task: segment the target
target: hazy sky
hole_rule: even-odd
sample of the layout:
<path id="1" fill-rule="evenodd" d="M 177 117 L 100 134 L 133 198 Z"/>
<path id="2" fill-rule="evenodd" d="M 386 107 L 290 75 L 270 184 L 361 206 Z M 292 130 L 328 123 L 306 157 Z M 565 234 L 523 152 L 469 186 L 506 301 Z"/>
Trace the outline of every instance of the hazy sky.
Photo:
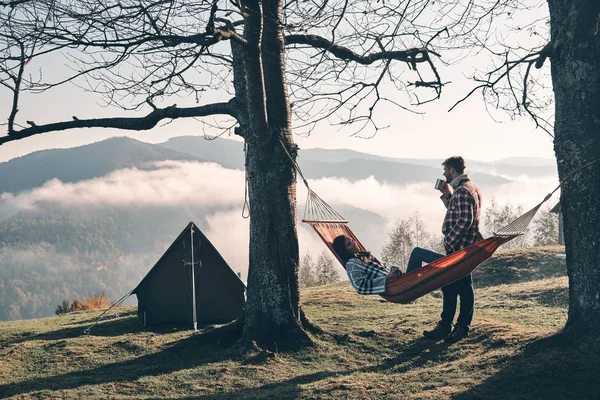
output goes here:
<path id="1" fill-rule="evenodd" d="M 449 155 L 460 154 L 466 158 L 486 161 L 518 156 L 553 157 L 553 146 L 551 137 L 541 129 L 535 129 L 533 122 L 524 118 L 514 121 L 501 111 L 491 110 L 492 118 L 486 109 L 481 95 L 477 93 L 450 113 L 446 111 L 474 86 L 474 82 L 467 79 L 474 71 L 476 65 L 481 69 L 490 67 L 489 57 L 482 53 L 475 57 L 466 59 L 451 67 L 442 66 L 438 59 L 437 64 L 442 81 L 447 82 L 440 100 L 421 107 L 411 107 L 425 115 L 417 115 L 386 104 L 378 106 L 375 116 L 378 126 L 389 126 L 369 140 L 353 137 L 354 127 L 340 130 L 323 122 L 307 139 L 296 134 L 296 140 L 301 148 L 345 148 L 393 157 L 444 158 Z M 164 122 L 151 131 L 135 132 L 95 129 L 77 130 L 40 135 L 0 146 L 0 162 L 41 149 L 78 146 L 114 136 L 128 136 L 151 143 L 162 142 L 173 136 L 213 134 L 214 130 L 205 130 L 202 124 L 195 120 L 178 120 L 171 123 Z M 120 109 L 101 107 L 99 97 L 70 85 L 40 95 L 22 94 L 19 106 L 18 120 L 22 125 L 29 119 L 41 124 L 71 119 L 74 115 L 81 119 L 102 116 L 132 116 Z M 42 61 L 34 60 L 27 64 L 25 73 L 36 77 L 42 70 L 44 79 L 57 79 L 66 75 L 65 59 L 57 55 L 51 55 Z M 6 121 L 12 99 L 12 93 L 0 86 L 0 120 Z M 533 37 L 526 32 L 520 31 L 511 37 L 519 37 L 519 45 L 534 46 L 544 39 Z M 401 99 L 404 94 L 389 85 L 382 90 L 390 99 L 407 104 Z M 228 100 L 229 96 L 221 92 L 208 94 L 207 102 Z M 176 104 L 183 106 L 186 99 L 167 99 L 162 106 Z M 416 79 L 413 72 L 401 75 L 400 80 L 405 83 Z M 431 93 L 430 89 L 423 88 L 416 90 L 421 100 Z M 547 12 L 544 7 L 534 12 L 543 16 Z M 441 55 L 446 60 L 454 56 L 448 52 Z M 141 114 L 146 114 L 151 110 L 147 107 Z M 511 24 L 519 23 L 511 18 Z"/>
<path id="2" fill-rule="evenodd" d="M 375 137 L 368 139 L 353 137 L 350 129 L 340 130 L 323 124 L 307 138 L 296 135 L 295 139 L 301 148 L 347 148 L 369 153 L 393 157 L 428 158 L 443 158 L 449 155 L 460 154 L 466 158 L 487 161 L 516 156 L 553 157 L 553 145 L 551 137 L 527 119 L 512 121 L 497 111 L 495 115 L 505 120 L 499 124 L 488 115 L 480 96 L 475 96 L 450 113 L 446 111 L 460 95 L 466 93 L 466 85 L 462 86 L 436 104 L 424 109 L 427 114 L 417 115 L 401 110 L 388 109 L 380 113 L 378 120 L 382 126 L 390 126 L 386 129 L 380 130 Z M 135 132 L 95 129 L 76 130 L 40 135 L 0 146 L 0 162 L 41 149 L 71 147 L 98 141 L 113 136 L 129 136 L 145 142 L 162 142 L 171 137 L 186 135 L 203 135 L 203 125 L 193 120 L 179 120 L 156 128 L 151 131 Z M 54 107 L 79 115 L 75 112 L 88 97 L 82 94 L 72 97 L 66 94 L 55 100 L 57 104 L 35 105 L 44 112 L 33 111 L 31 115 L 36 115 L 38 123 L 56 121 L 52 117 L 56 111 Z M 9 100 L 6 91 L 1 91 L 0 105 L 5 111 Z M 92 113 L 96 106 L 91 101 L 87 103 L 87 108 Z"/>

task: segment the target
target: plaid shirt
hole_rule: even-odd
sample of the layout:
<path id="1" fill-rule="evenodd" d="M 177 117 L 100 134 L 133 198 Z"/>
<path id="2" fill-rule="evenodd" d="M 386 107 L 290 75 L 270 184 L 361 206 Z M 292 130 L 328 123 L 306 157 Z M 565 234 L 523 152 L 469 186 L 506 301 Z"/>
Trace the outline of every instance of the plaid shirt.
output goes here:
<path id="1" fill-rule="evenodd" d="M 459 182 L 452 195 L 449 199 L 447 197 L 441 198 L 447 206 L 447 210 L 442 229 L 444 237 L 444 246 L 448 254 L 455 252 L 468 246 L 480 240 L 482 237 L 479 231 L 479 225 L 481 202 L 481 195 L 478 188 L 471 182 L 469 178 L 465 177 Z"/>
<path id="2" fill-rule="evenodd" d="M 385 292 L 386 276 L 389 271 L 386 267 L 375 262 L 369 261 L 365 261 L 360 258 L 351 258 L 346 264 L 346 269 L 350 282 L 357 293 L 362 295 L 379 294 Z"/>

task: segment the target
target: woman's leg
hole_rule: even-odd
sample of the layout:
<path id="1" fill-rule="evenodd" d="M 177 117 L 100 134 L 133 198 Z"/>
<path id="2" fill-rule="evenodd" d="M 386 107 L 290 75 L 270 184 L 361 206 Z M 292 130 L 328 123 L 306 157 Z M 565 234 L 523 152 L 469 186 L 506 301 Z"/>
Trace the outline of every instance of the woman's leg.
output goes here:
<path id="1" fill-rule="evenodd" d="M 430 263 L 444 257 L 444 255 L 433 251 L 418 247 L 415 247 L 412 251 L 408 263 L 406 273 L 410 272 L 421 267 L 423 262 Z"/>

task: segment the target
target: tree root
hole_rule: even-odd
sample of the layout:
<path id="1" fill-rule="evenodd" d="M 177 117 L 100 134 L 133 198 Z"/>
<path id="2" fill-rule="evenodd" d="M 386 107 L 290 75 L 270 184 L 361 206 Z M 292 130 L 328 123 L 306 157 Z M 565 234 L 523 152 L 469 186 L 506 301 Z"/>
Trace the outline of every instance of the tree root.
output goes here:
<path id="1" fill-rule="evenodd" d="M 214 344 L 231 345 L 231 349 L 243 353 L 269 352 L 294 351 L 313 346 L 314 342 L 307 332 L 314 334 L 321 334 L 325 333 L 321 328 L 311 322 L 307 317 L 302 309 L 300 309 L 300 319 L 299 323 L 291 323 L 286 327 L 282 328 L 277 332 L 270 332 L 262 331 L 260 327 L 250 327 L 246 326 L 246 315 L 242 314 L 239 318 L 225 325 L 219 326 L 212 326 L 202 329 L 195 338 L 196 341 L 205 344 Z"/>
<path id="2" fill-rule="evenodd" d="M 244 314 L 237 319 L 227 324 L 217 327 L 211 326 L 204 329 L 200 330 L 200 334 L 196 336 L 196 341 L 209 344 L 216 343 L 222 344 L 229 343 L 234 343 L 241 336 L 243 331 Z"/>
<path id="3" fill-rule="evenodd" d="M 278 326 L 276 330 L 267 329 L 259 323 L 249 324 L 247 320 L 240 338 L 234 346 L 237 349 L 243 351 L 259 351 L 268 350 L 276 353 L 278 352 L 297 351 L 314 345 L 313 340 L 303 328 L 299 321 L 290 321 L 287 325 Z"/>

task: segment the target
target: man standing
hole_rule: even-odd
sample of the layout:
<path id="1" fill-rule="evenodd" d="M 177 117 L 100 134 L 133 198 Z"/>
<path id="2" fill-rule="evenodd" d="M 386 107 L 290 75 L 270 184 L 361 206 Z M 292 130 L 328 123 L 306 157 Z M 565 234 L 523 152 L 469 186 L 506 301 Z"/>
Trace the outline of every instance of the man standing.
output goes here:
<path id="1" fill-rule="evenodd" d="M 440 190 L 442 194 L 441 199 L 447 209 L 442 229 L 446 253 L 450 254 L 469 246 L 482 239 L 479 229 L 479 223 L 481 203 L 481 196 L 478 188 L 468 177 L 464 172 L 466 166 L 463 158 L 459 156 L 453 156 L 443 161 L 444 174 L 446 181 Z M 435 328 L 424 332 L 425 337 L 437 339 L 443 338 L 446 343 L 454 343 L 468 336 L 474 308 L 474 293 L 471 274 L 442 288 L 443 298 L 443 308 L 441 319 Z M 451 329 L 456 311 L 458 297 L 460 297 L 460 309 L 458 318 L 453 330 Z M 453 188 L 452 194 L 448 186 Z"/>

